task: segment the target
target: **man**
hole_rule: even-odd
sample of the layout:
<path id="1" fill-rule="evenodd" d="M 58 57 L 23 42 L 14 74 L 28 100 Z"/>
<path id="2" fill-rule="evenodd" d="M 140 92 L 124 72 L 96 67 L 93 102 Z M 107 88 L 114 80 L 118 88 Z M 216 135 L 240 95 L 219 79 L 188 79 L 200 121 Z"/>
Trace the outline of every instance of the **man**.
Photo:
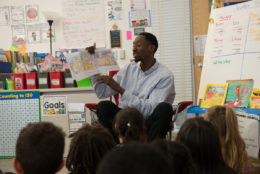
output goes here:
<path id="1" fill-rule="evenodd" d="M 22 129 L 17 140 L 16 147 L 16 156 L 13 161 L 13 165 L 15 170 L 17 174 L 54 174 L 62 168 L 64 164 L 63 157 L 65 140 L 64 138 L 65 134 L 62 130 L 51 123 L 47 122 L 42 122 L 40 123 L 29 123 L 26 127 Z"/>
<path id="2" fill-rule="evenodd" d="M 154 57 L 154 55 L 158 47 L 158 42 L 156 38 L 152 33 L 144 32 L 139 34 L 133 43 L 133 54 L 135 61 L 131 63 L 127 66 L 120 70 L 118 74 L 113 77 L 101 75 L 92 76 L 91 80 L 98 98 L 105 98 L 118 93 L 120 94 L 119 101 L 119 107 L 108 101 L 99 102 L 97 109 L 97 115 L 101 124 L 109 129 L 115 137 L 112 126 L 112 122 L 116 113 L 123 108 L 130 107 L 135 108 L 142 112 L 146 118 L 148 141 L 150 141 L 156 138 L 163 138 L 166 136 L 171 120 L 173 112 L 171 104 L 173 103 L 175 95 L 174 77 L 170 71 L 164 66 L 158 63 Z"/>

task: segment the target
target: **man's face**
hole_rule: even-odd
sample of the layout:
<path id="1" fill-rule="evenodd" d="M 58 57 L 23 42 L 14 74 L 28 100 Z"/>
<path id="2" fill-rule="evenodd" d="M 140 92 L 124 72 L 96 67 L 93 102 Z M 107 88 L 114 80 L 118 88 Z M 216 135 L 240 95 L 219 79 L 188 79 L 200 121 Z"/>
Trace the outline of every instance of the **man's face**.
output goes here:
<path id="1" fill-rule="evenodd" d="M 147 41 L 144 36 L 140 35 L 134 40 L 133 45 L 133 56 L 135 60 L 135 62 L 137 62 L 150 56 L 153 55 L 154 46 Z"/>

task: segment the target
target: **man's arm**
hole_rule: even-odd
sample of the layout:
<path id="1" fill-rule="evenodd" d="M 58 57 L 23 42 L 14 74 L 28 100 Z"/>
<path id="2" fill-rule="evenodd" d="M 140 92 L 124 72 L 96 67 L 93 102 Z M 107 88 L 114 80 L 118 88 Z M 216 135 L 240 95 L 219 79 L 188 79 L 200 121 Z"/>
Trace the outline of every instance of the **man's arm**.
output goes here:
<path id="1" fill-rule="evenodd" d="M 102 77 L 102 76 L 98 74 L 96 75 L 95 75 L 91 77 L 90 78 L 92 84 L 95 92 L 98 98 L 106 98 L 116 94 L 116 93 L 120 93 L 115 90 L 114 90 L 105 83 L 101 82 L 101 80 L 97 80 Z M 107 77 L 109 77 L 108 75 Z M 112 78 L 111 76 L 110 78 Z"/>
<path id="2" fill-rule="evenodd" d="M 125 89 L 120 86 L 111 76 L 101 75 L 103 76 L 99 76 L 96 80 L 97 85 L 98 84 L 102 84 L 103 83 L 107 85 L 112 89 L 118 93 L 122 95 L 124 94 L 125 90 Z"/>

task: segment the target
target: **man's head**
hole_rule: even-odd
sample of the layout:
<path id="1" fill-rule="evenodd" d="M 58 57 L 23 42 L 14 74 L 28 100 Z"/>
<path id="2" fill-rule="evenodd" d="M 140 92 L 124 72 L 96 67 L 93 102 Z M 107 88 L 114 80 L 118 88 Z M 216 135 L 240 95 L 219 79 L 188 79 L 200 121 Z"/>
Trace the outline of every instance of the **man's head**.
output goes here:
<path id="1" fill-rule="evenodd" d="M 17 173 L 32 174 L 52 174 L 58 171 L 63 165 L 63 156 L 65 140 L 64 139 L 65 134 L 62 130 L 51 123 L 47 122 L 42 122 L 38 123 L 30 123 L 20 131 L 20 133 L 16 143 L 16 157 L 13 161 L 14 167 Z"/>
<path id="2" fill-rule="evenodd" d="M 137 62 L 141 60 L 146 59 L 150 57 L 154 58 L 153 57 L 158 48 L 158 43 L 157 39 L 153 34 L 146 32 L 141 32 L 134 41 L 133 44 L 133 55 L 136 62 Z"/>

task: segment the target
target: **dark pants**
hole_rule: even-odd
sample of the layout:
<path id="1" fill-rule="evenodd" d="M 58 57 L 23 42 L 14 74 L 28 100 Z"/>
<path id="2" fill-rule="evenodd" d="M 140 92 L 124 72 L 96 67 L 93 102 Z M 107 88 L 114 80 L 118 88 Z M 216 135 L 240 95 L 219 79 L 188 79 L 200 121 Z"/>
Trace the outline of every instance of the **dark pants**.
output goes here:
<path id="1" fill-rule="evenodd" d="M 156 107 L 152 113 L 146 120 L 147 133 L 148 137 L 148 141 L 151 141 L 158 138 L 165 138 L 166 135 L 172 120 L 173 112 L 173 110 L 171 104 L 164 102 L 162 102 Z M 113 129 L 113 121 L 116 114 L 122 108 L 120 108 L 112 102 L 108 101 L 100 101 L 97 107 L 97 115 L 100 123 L 110 131 L 117 142 L 118 142 L 118 138 Z"/>

